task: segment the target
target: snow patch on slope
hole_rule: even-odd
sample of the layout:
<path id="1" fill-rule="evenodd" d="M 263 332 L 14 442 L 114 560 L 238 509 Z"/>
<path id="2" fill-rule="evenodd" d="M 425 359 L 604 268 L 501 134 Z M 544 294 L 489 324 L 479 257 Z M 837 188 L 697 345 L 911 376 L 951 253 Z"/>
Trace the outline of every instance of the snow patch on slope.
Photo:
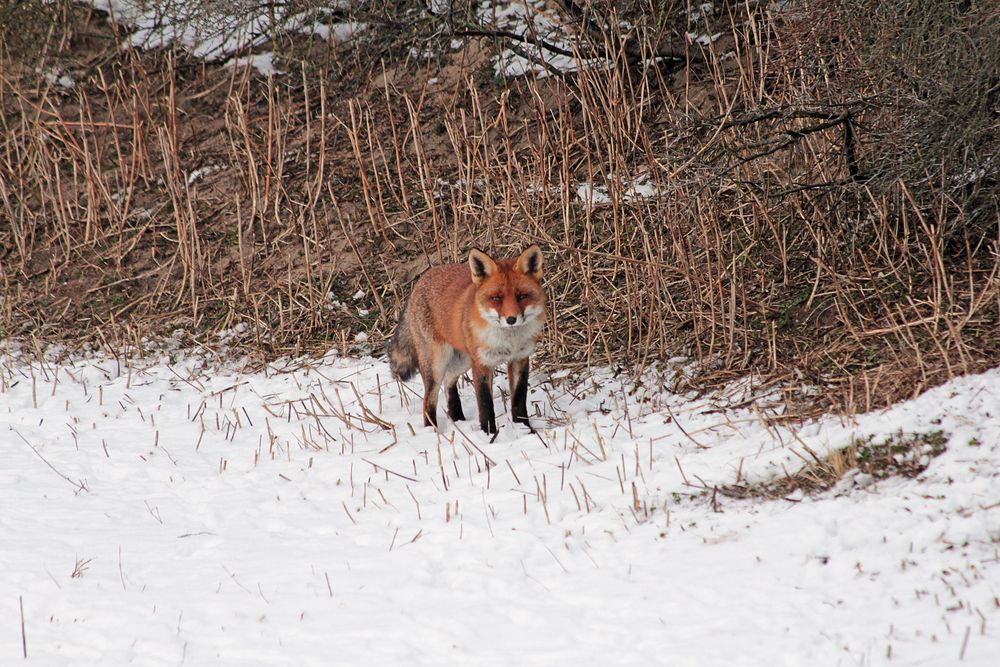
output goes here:
<path id="1" fill-rule="evenodd" d="M 529 74 L 542 79 L 555 73 L 573 72 L 585 67 L 597 65 L 600 61 L 593 59 L 581 59 L 576 56 L 575 51 L 578 41 L 571 24 L 546 2 L 504 2 L 498 3 L 482 1 L 479 5 L 477 16 L 484 26 L 516 34 L 533 41 L 527 42 L 513 42 L 494 58 L 494 69 L 498 75 L 515 77 Z M 535 40 L 551 45 L 555 50 L 539 45 Z"/>
<path id="2" fill-rule="evenodd" d="M 116 21 L 134 28 L 126 42 L 129 47 L 148 49 L 177 45 L 195 57 L 213 61 L 227 58 L 233 54 L 260 46 L 281 32 L 299 32 L 342 43 L 356 38 L 367 30 L 368 24 L 341 20 L 335 12 L 345 12 L 351 7 L 349 2 L 336 2 L 312 12 L 290 14 L 290 8 L 280 3 L 261 3 L 254 0 L 233 0 L 217 5 L 205 2 L 176 2 L 169 0 L 92 0 L 95 8 L 108 12 Z M 247 57 L 237 64 L 249 63 L 266 75 L 280 74 L 265 53 L 261 58 Z"/>

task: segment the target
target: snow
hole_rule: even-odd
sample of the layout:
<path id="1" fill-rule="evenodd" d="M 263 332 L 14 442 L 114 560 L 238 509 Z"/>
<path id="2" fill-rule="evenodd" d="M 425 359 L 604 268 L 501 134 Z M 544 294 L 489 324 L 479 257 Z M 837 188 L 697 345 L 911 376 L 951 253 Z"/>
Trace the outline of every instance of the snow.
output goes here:
<path id="1" fill-rule="evenodd" d="M 469 421 L 454 425 L 443 417 L 441 433 L 421 426 L 419 379 L 400 386 L 382 360 L 329 357 L 272 365 L 258 372 L 177 350 L 140 360 L 97 356 L 39 363 L 12 349 L 0 362 L 0 487 L 4 504 L 0 517 L 0 665 L 22 662 L 21 602 L 29 664 L 396 665 L 635 665 L 942 665 L 994 665 L 1000 650 L 1000 455 L 1000 370 L 958 379 L 905 403 L 851 420 L 828 417 L 796 427 L 763 422 L 760 415 L 780 413 L 777 395 L 759 395 L 748 380 L 723 395 L 702 398 L 663 391 L 652 375 L 635 389 L 626 379 L 598 369 L 580 381 L 534 373 L 529 401 L 538 435 L 509 423 L 504 402 L 496 395 L 501 433 L 494 443 L 478 430 L 470 386 L 460 388 Z M 947 434 L 947 448 L 917 479 L 849 477 L 828 493 L 771 501 L 736 500 L 704 491 L 719 484 L 779 478 L 810 459 L 864 436 L 885 437 L 897 432 Z"/>
<path id="2" fill-rule="evenodd" d="M 689 22 L 696 22 L 706 17 L 710 17 L 714 16 L 715 12 L 714 4 L 710 2 L 706 3 L 701 3 L 691 8 L 688 17 Z"/>
<path id="3" fill-rule="evenodd" d="M 213 173 L 222 169 L 222 167 L 217 165 L 210 165 L 193 170 L 190 174 L 189 174 L 186 181 L 188 186 L 192 185 L 199 180 Z M 257 67 L 256 62 L 253 66 Z M 260 72 L 260 67 L 257 68 Z"/>
<path id="4" fill-rule="evenodd" d="M 269 8 L 244 0 L 228 3 L 214 11 L 209 3 L 130 0 L 92 0 L 95 8 L 107 11 L 118 21 L 132 27 L 133 31 L 126 41 L 128 46 L 147 49 L 177 44 L 196 57 L 211 61 L 224 58 L 233 53 L 265 43 L 280 26 L 275 22 L 283 19 L 285 9 L 277 8 L 273 14 Z"/>
<path id="5" fill-rule="evenodd" d="M 336 44 L 345 43 L 355 38 L 368 29 L 368 24 L 360 22 L 340 22 L 329 24 L 329 25 L 317 22 L 305 24 L 298 31 L 307 34 L 314 34 L 327 41 L 331 41 Z"/>
<path id="6" fill-rule="evenodd" d="M 631 203 L 657 196 L 659 191 L 655 184 L 650 179 L 649 174 L 644 174 L 620 184 L 619 188 L 621 203 Z M 606 185 L 585 182 L 576 186 L 576 196 L 589 207 L 613 204 L 614 201 Z"/>
<path id="7" fill-rule="evenodd" d="M 331 17 L 330 12 L 335 10 L 348 11 L 350 2 L 336 2 L 312 12 L 304 12 L 290 15 L 288 6 L 242 0 L 235 0 L 219 5 L 206 2 L 192 2 L 164 0 L 91 0 L 95 8 L 108 12 L 119 22 L 131 27 L 133 31 L 125 42 L 128 46 L 138 48 L 158 48 L 175 44 L 195 57 L 210 61 L 225 60 L 233 54 L 263 45 L 279 32 L 291 31 L 314 35 L 337 44 L 352 41 L 368 29 L 366 22 L 334 21 L 327 23 L 317 20 L 321 16 Z M 268 53 L 237 59 L 237 65 L 249 62 L 263 74 L 270 76 L 283 73 L 272 66 Z"/>
<path id="8" fill-rule="evenodd" d="M 430 0 L 428 7 L 431 13 L 437 15 L 443 15 L 447 14 L 451 11 L 453 2 L 452 0 Z"/>
<path id="9" fill-rule="evenodd" d="M 577 188 L 576 192 L 579 199 L 589 206 L 611 204 L 612 200 L 606 187 L 589 183 L 582 183 Z"/>
<path id="10" fill-rule="evenodd" d="M 115 21 L 130 27 L 132 31 L 125 41 L 125 46 L 146 49 L 176 45 L 195 57 L 210 61 L 226 61 L 235 54 L 261 47 L 281 32 L 297 32 L 340 44 L 354 40 L 369 30 L 368 23 L 342 20 L 334 12 L 350 11 L 350 2 L 337 2 L 327 6 L 293 14 L 287 5 L 237 0 L 221 4 L 170 0 L 91 0 L 94 7 L 110 13 Z M 506 30 L 529 37 L 535 36 L 565 51 L 573 51 L 578 39 L 571 22 L 561 15 L 556 6 L 541 2 L 526 3 L 517 0 L 499 3 L 481 2 L 475 14 L 484 27 Z M 515 43 L 495 56 L 494 67 L 497 75 L 514 76 L 531 75 L 540 78 L 559 72 L 572 72 L 584 67 L 603 66 L 602 59 L 583 59 L 549 50 L 529 43 Z M 429 6 L 431 13 L 443 17 L 451 12 L 450 0 L 434 0 Z M 253 61 L 254 66 L 267 76 L 282 74 L 265 57 Z M 433 49 L 412 47 L 412 58 L 431 59 L 438 55 Z M 465 40 L 452 40 L 450 49 L 461 48 Z"/>
<path id="11" fill-rule="evenodd" d="M 709 46 L 723 36 L 723 33 L 705 34 L 700 34 L 692 32 L 687 32 L 686 36 L 690 43 L 696 43 L 703 46 Z"/>
<path id="12" fill-rule="evenodd" d="M 65 92 L 73 91 L 76 87 L 76 79 L 57 68 L 45 72 L 44 77 L 47 82 L 58 87 Z"/>
<path id="13" fill-rule="evenodd" d="M 515 1 L 498 3 L 481 2 L 477 14 L 479 20 L 484 26 L 507 31 L 515 34 L 538 39 L 566 51 L 574 51 L 577 39 L 570 22 L 543 2 L 529 3 Z M 544 78 L 556 72 L 572 72 L 585 67 L 601 65 L 600 59 L 579 59 L 574 56 L 556 52 L 531 43 L 523 42 L 504 49 L 494 59 L 494 70 L 499 75 L 515 77 L 529 75 L 539 78 Z"/>
<path id="14" fill-rule="evenodd" d="M 240 57 L 235 57 L 228 61 L 225 66 L 230 67 L 243 68 L 249 65 L 255 69 L 261 74 L 268 77 L 285 73 L 278 69 L 274 62 L 275 53 L 271 52 L 263 52 Z"/>

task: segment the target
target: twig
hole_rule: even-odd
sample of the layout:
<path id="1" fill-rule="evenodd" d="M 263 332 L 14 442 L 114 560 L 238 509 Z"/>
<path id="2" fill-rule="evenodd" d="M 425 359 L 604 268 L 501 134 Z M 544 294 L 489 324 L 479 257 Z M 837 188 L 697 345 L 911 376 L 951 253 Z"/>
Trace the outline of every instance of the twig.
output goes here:
<path id="1" fill-rule="evenodd" d="M 704 449 L 709 449 L 709 447 L 698 442 L 687 432 L 673 414 L 668 404 L 665 403 L 664 406 L 672 421 L 685 436 L 694 444 L 698 447 Z"/>
<path id="2" fill-rule="evenodd" d="M 22 648 L 23 658 L 27 659 L 28 655 L 27 652 L 26 635 L 25 620 L 23 602 L 23 596 L 19 596 L 20 617 L 21 625 L 21 630 Z"/>
<path id="3" fill-rule="evenodd" d="M 370 460 L 363 457 L 361 460 L 371 465 L 377 469 L 409 481 L 416 482 L 420 481 L 415 478 L 404 475 L 396 472 L 378 464 L 377 464 Z"/>
<path id="4" fill-rule="evenodd" d="M 455 429 L 463 438 L 466 441 L 482 455 L 489 466 L 496 466 L 495 461 L 488 456 L 481 448 L 458 427 L 457 424 L 453 424 Z M 496 438 L 498 433 L 493 436 L 490 442 L 492 443 Z"/>
<path id="5" fill-rule="evenodd" d="M 89 488 L 87 488 L 85 480 L 75 481 L 59 471 L 46 459 L 39 452 L 20 432 L 15 429 L 13 429 L 18 436 L 35 454 L 42 461 L 53 471 L 76 488 L 77 488 L 77 492 L 82 491 L 89 491 Z"/>

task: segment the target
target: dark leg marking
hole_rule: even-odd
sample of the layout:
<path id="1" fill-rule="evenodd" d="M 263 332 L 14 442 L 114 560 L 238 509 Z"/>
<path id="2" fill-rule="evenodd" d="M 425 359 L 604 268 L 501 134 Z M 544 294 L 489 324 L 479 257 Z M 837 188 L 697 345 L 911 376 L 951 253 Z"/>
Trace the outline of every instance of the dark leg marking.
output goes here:
<path id="1" fill-rule="evenodd" d="M 482 430 L 488 434 L 498 434 L 492 397 L 492 381 L 491 374 L 480 374 L 475 377 L 475 387 L 480 419 L 480 423 Z"/>
<path id="2" fill-rule="evenodd" d="M 457 387 L 457 379 L 456 382 L 447 387 L 448 413 L 453 421 L 463 421 L 465 418 Z"/>
<path id="3" fill-rule="evenodd" d="M 514 422 L 530 426 L 528 417 L 527 404 L 529 365 L 529 359 L 524 359 L 511 362 L 508 367 L 512 400 L 512 417 Z"/>

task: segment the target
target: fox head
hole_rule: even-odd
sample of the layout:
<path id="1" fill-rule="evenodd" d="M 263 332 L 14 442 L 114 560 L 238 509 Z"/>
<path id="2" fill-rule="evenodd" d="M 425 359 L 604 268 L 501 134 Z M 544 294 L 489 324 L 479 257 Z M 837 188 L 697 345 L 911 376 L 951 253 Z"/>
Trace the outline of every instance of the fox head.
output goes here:
<path id="1" fill-rule="evenodd" d="M 516 259 L 494 260 L 485 253 L 477 249 L 470 251 L 469 262 L 473 282 L 476 286 L 475 303 L 482 318 L 490 325 L 502 328 L 514 328 L 533 322 L 544 315 L 545 295 L 540 283 L 542 272 L 542 252 L 536 244 L 523 251 Z"/>

